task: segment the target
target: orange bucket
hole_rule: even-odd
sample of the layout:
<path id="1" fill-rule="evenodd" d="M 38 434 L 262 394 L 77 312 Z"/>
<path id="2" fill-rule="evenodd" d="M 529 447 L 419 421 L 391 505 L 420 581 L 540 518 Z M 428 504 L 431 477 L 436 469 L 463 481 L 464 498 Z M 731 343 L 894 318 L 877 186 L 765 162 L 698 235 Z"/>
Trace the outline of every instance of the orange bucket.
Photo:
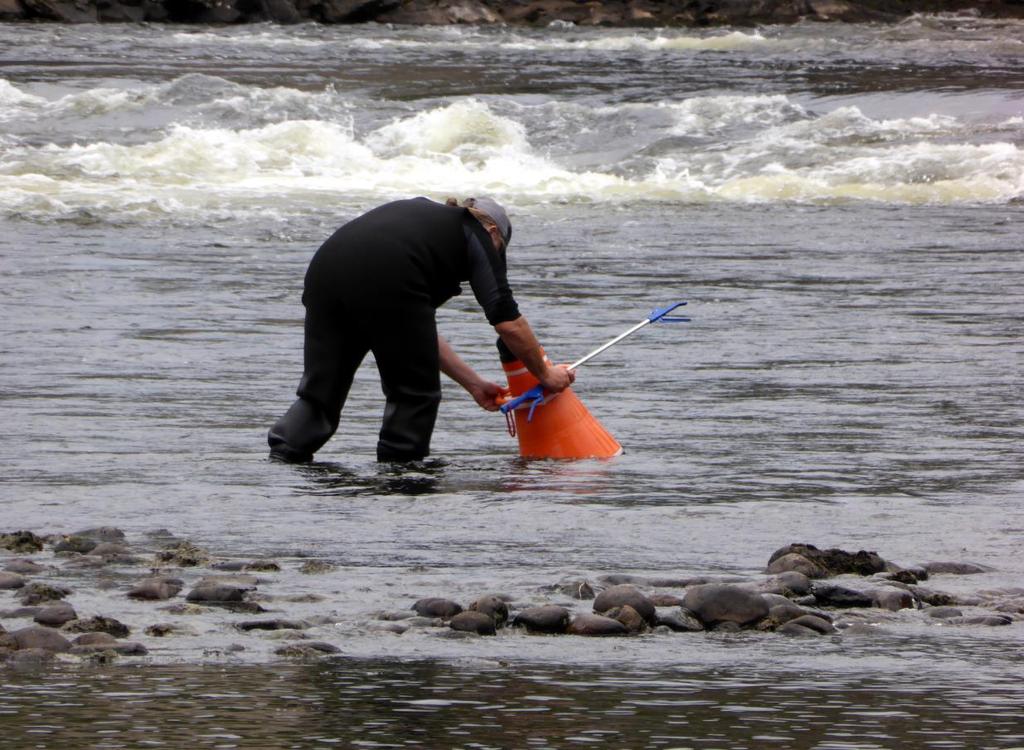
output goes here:
<path id="1" fill-rule="evenodd" d="M 571 389 L 567 389 L 557 394 L 546 394 L 541 402 L 534 408 L 528 403 L 508 413 L 510 429 L 518 438 L 521 456 L 529 458 L 558 458 L 565 459 L 610 458 L 623 453 L 622 447 L 588 410 Z M 538 385 L 538 381 L 518 359 L 501 363 L 508 379 L 511 398 L 519 396 Z"/>

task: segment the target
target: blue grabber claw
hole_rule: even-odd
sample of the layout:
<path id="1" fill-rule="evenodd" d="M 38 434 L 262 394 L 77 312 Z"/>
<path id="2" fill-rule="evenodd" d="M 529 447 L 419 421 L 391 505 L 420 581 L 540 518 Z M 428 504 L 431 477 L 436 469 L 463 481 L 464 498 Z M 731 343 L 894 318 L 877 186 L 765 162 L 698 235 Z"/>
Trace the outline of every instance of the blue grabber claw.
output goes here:
<path id="1" fill-rule="evenodd" d="M 690 322 L 691 318 L 680 316 L 670 316 L 667 314 L 678 308 L 687 304 L 685 300 L 666 307 L 653 310 L 647 320 L 652 323 L 657 322 L 664 322 L 668 323 L 677 322 Z"/>
<path id="2" fill-rule="evenodd" d="M 528 402 L 532 402 L 528 415 L 528 421 L 531 421 L 535 409 L 544 400 L 544 392 L 542 386 L 537 385 L 515 398 L 501 406 L 500 411 L 506 415 L 517 408 Z"/>

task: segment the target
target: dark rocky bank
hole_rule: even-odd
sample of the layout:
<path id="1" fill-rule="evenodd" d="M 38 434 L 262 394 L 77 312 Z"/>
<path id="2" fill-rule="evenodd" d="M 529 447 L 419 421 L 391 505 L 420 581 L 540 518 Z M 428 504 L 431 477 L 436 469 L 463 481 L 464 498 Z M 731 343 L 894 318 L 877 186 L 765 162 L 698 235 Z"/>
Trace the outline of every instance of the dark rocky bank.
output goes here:
<path id="1" fill-rule="evenodd" d="M 654 27 L 750 26 L 760 24 L 794 23 L 802 20 L 860 22 L 897 22 L 917 13 L 969 13 L 989 17 L 1024 18 L 1024 0 L 665 0 L 614 0 L 606 2 L 577 0 L 275 0 L 0 0 L 0 21 L 53 21 L 67 23 L 115 22 L 160 22 L 210 24 L 232 24 L 256 22 L 345 24 L 371 22 L 398 24 L 500 24 L 543 27 L 553 23 L 571 23 L 579 26 Z"/>

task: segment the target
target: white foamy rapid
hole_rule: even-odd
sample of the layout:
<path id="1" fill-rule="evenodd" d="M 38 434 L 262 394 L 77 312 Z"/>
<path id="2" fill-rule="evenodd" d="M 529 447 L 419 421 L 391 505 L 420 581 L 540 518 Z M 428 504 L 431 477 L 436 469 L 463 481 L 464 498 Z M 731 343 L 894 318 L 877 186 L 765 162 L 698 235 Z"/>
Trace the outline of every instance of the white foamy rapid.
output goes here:
<path id="1" fill-rule="evenodd" d="M 346 103 L 331 89 L 312 92 L 246 87 L 207 77 L 187 77 L 171 83 L 129 90 L 98 88 L 50 100 L 1 81 L 0 98 L 9 117 L 68 119 L 163 107 L 186 113 L 189 124 L 171 123 L 146 142 L 79 139 L 40 145 L 9 136 L 0 143 L 0 205 L 4 214 L 43 221 L 84 216 L 103 221 L 195 221 L 273 211 L 285 215 L 350 202 L 363 204 L 396 196 L 492 193 L 516 202 L 806 202 L 869 201 L 905 204 L 1004 202 L 1024 196 L 1024 155 L 1018 145 L 1024 130 L 1020 117 L 986 125 L 986 142 L 970 141 L 977 128 L 945 114 L 877 121 L 851 105 L 816 114 L 784 96 L 740 95 L 693 97 L 676 102 L 589 107 L 550 102 L 507 105 L 471 97 L 392 117 L 386 124 L 358 132 Z M 616 129 L 615 163 L 587 161 L 580 143 L 610 138 Z M 262 124 L 276 113 L 282 120 Z M 237 119 L 251 126 L 230 127 Z"/>

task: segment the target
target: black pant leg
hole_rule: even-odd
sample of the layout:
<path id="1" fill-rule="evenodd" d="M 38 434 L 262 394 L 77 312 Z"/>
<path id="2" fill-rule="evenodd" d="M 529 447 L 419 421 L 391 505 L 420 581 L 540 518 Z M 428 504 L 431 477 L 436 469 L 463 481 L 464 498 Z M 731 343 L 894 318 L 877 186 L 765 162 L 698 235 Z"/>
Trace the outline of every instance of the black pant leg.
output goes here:
<path id="1" fill-rule="evenodd" d="M 436 326 L 433 307 L 422 306 L 378 322 L 370 339 L 387 402 L 377 448 L 378 461 L 405 461 L 418 460 L 427 457 L 441 397 L 440 376 Z"/>
<path id="2" fill-rule="evenodd" d="M 293 462 L 306 462 L 327 442 L 337 429 L 341 412 L 356 370 L 369 349 L 368 342 L 357 325 L 339 310 L 307 303 L 305 322 L 304 357 L 304 371 L 297 391 L 298 399 L 268 432 L 268 440 L 272 455 Z"/>

